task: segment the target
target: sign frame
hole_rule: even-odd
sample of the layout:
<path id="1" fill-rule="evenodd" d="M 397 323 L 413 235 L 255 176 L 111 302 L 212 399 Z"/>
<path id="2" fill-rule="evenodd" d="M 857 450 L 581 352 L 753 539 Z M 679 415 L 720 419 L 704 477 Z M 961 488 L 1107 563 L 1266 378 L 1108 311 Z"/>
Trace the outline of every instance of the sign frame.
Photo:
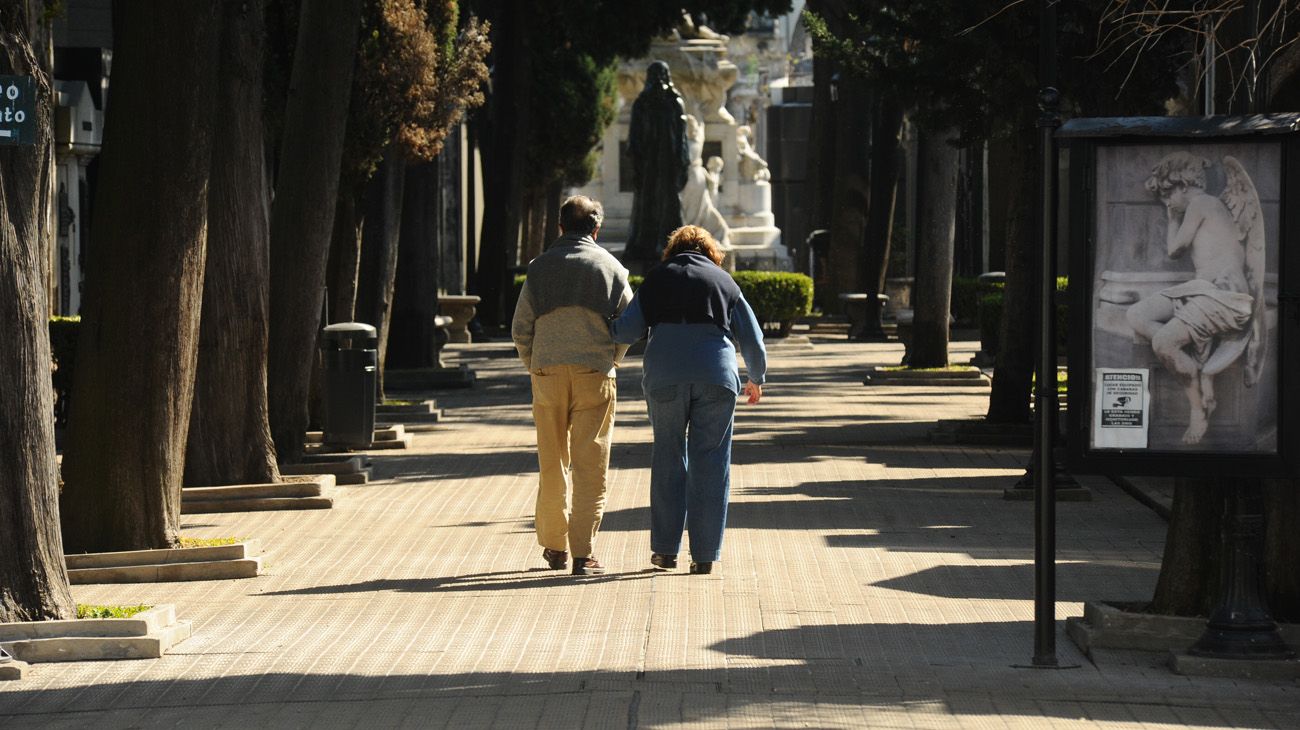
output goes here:
<path id="1" fill-rule="evenodd" d="M 1292 415 L 1300 412 L 1300 311 L 1296 308 L 1300 283 L 1300 113 L 1235 117 L 1152 117 L 1076 119 L 1066 123 L 1057 135 L 1068 158 L 1066 237 L 1070 272 L 1069 301 L 1067 450 L 1071 470 L 1080 473 L 1172 476 L 1217 476 L 1286 477 L 1300 475 L 1300 422 Z M 1094 446 L 1098 397 L 1094 382 L 1094 335 L 1098 317 L 1096 310 L 1098 239 L 1099 153 L 1114 147 L 1136 159 L 1144 148 L 1174 146 L 1194 152 L 1200 147 L 1235 145 L 1269 144 L 1279 148 L 1278 172 L 1276 340 L 1269 339 L 1277 354 L 1272 387 L 1255 397 L 1264 399 L 1275 387 L 1276 437 L 1272 451 L 1229 450 L 1157 443 L 1144 448 Z M 1151 388 L 1154 374 L 1144 383 Z M 1143 366 L 1115 364 L 1117 368 Z"/>

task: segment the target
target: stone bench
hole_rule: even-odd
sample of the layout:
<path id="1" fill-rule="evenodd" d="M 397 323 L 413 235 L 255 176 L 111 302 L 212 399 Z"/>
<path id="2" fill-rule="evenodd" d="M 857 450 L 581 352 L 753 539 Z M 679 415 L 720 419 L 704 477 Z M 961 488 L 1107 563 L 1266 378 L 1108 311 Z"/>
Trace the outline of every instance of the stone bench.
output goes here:
<path id="1" fill-rule="evenodd" d="M 876 299 L 878 303 L 877 318 L 875 322 L 868 322 L 868 303 L 870 295 L 866 293 L 845 292 L 838 295 L 839 300 L 843 302 L 846 315 L 849 321 L 848 340 L 883 340 L 884 336 L 882 325 L 878 317 L 888 305 L 889 297 L 884 294 L 877 294 Z"/>

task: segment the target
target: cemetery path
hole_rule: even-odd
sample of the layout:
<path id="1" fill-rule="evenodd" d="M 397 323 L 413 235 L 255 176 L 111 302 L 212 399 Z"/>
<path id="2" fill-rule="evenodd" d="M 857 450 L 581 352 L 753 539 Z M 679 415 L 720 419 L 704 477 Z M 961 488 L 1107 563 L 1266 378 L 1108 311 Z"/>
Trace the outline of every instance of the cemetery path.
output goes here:
<path id="1" fill-rule="evenodd" d="M 1094 665 L 1058 632 L 1062 670 L 1027 670 L 1032 650 L 1032 506 L 999 498 L 1022 471 L 1025 450 L 931 444 L 927 434 L 935 419 L 977 417 L 985 407 L 987 390 L 860 385 L 865 366 L 895 363 L 902 351 L 895 344 L 852 344 L 826 339 L 811 349 L 773 349 L 770 382 L 760 406 L 738 408 L 732 508 L 720 572 L 710 576 L 648 573 L 649 434 L 635 358 L 622 371 L 608 510 L 596 549 L 611 574 L 581 579 L 543 570 L 531 527 L 536 470 L 526 377 L 503 342 L 453 347 L 451 357 L 476 369 L 480 382 L 473 390 L 435 394 L 449 417 L 403 452 L 375 452 L 375 482 L 338 489 L 333 510 L 185 516 L 186 536 L 258 538 L 264 550 L 265 574 L 253 579 L 189 583 L 75 586 L 77 601 L 101 604 L 175 603 L 179 617 L 193 621 L 194 635 L 161 659 L 33 665 L 24 681 L 0 683 L 0 727 L 532 727 L 545 728 L 774 727 L 1002 728 L 1165 727 L 1296 727 L 1300 692 L 1294 682 L 1239 682 L 1174 676 L 1156 653 L 1108 652 Z M 1106 481 L 1093 480 L 1094 502 L 1059 506 L 1059 618 L 1080 615 L 1083 601 L 1149 599 L 1158 569 L 1165 525 L 1153 514 Z M 956 343 L 954 360 L 966 360 L 974 343 Z"/>

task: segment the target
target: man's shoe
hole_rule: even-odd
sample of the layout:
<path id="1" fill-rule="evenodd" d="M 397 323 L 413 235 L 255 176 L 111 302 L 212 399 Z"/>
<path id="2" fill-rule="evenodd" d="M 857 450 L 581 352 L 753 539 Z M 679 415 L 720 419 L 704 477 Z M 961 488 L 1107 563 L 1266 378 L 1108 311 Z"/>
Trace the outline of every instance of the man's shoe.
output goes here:
<path id="1" fill-rule="evenodd" d="M 598 562 L 596 558 L 592 557 L 581 558 L 576 556 L 573 561 L 572 575 L 598 575 L 606 573 L 605 567 Z"/>
<path id="2" fill-rule="evenodd" d="M 542 556 L 551 570 L 562 570 L 567 567 L 568 557 L 567 551 L 558 551 L 547 548 L 543 550 Z"/>
<path id="3" fill-rule="evenodd" d="M 669 554 L 652 553 L 650 560 L 651 564 L 655 569 L 664 571 L 677 569 L 677 555 Z"/>
<path id="4" fill-rule="evenodd" d="M 700 562 L 692 561 L 689 570 L 690 574 L 709 574 L 712 572 L 714 563 L 712 561 L 704 562 Z"/>

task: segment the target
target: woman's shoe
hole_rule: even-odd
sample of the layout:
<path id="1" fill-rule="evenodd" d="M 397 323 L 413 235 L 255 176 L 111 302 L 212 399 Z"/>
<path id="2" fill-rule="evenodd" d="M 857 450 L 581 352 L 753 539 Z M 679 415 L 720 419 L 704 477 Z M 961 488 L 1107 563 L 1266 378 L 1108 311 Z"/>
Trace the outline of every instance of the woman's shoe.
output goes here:
<path id="1" fill-rule="evenodd" d="M 677 556 L 673 554 L 652 553 L 650 560 L 651 564 L 655 569 L 665 571 L 677 569 Z"/>
<path id="2" fill-rule="evenodd" d="M 713 561 L 701 562 L 692 561 L 689 570 L 690 574 L 709 574 L 712 572 L 714 563 Z"/>
<path id="3" fill-rule="evenodd" d="M 572 575 L 598 575 L 605 574 L 606 570 L 604 566 L 598 562 L 596 558 L 592 557 L 583 558 L 579 557 L 574 557 Z"/>
<path id="4" fill-rule="evenodd" d="M 543 551 L 542 556 L 551 570 L 562 570 L 567 567 L 568 555 L 567 551 L 561 551 L 545 548 Z"/>

